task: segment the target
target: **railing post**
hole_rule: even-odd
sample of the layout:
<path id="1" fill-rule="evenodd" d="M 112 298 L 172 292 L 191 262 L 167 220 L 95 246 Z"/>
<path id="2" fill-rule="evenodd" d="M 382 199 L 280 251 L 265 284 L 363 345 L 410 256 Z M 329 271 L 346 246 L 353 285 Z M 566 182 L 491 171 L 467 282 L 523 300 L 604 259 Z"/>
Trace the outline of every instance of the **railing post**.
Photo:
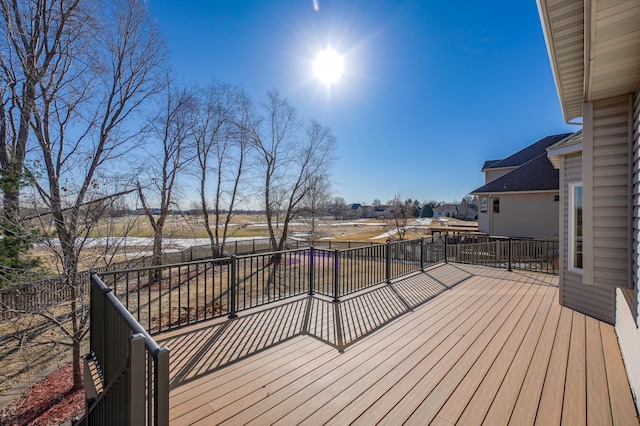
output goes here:
<path id="1" fill-rule="evenodd" d="M 512 271 L 512 241 L 511 237 L 508 237 L 508 271 Z"/>
<path id="2" fill-rule="evenodd" d="M 421 272 L 424 272 L 424 246 L 425 248 L 424 240 L 424 236 L 420 241 L 420 268 Z"/>
<path id="3" fill-rule="evenodd" d="M 448 232 L 445 232 L 444 239 L 444 262 L 447 263 L 448 263 L 447 253 L 448 247 L 447 241 L 448 239 Z"/>
<path id="4" fill-rule="evenodd" d="M 160 426 L 169 426 L 169 349 L 165 347 L 160 347 L 154 354 L 155 363 L 154 372 L 156 387 L 154 395 L 154 407 L 155 425 Z"/>
<path id="5" fill-rule="evenodd" d="M 314 294 L 314 279 L 315 275 L 314 266 L 314 248 L 315 247 L 311 246 L 309 252 L 309 263 L 308 261 L 309 275 L 308 279 L 309 281 L 309 293 L 308 293 L 310 296 Z"/>
<path id="6" fill-rule="evenodd" d="M 129 393 L 129 425 L 140 425 L 144 424 L 145 412 L 145 400 L 146 368 L 145 340 L 143 334 L 137 333 L 129 337 L 129 375 L 128 379 Z"/>
<path id="7" fill-rule="evenodd" d="M 340 251 L 336 249 L 334 252 L 334 297 L 333 301 L 336 303 L 340 302 L 339 297 L 339 255 Z"/>
<path id="8" fill-rule="evenodd" d="M 229 275 L 229 284 L 230 300 L 229 313 L 228 318 L 237 318 L 236 309 L 236 296 L 237 298 L 236 291 L 236 256 L 235 254 L 231 256 L 230 262 L 231 260 Z"/>
<path id="9" fill-rule="evenodd" d="M 386 282 L 390 284 L 391 278 L 391 252 L 390 248 L 391 246 L 389 241 L 387 241 L 385 247 L 386 251 L 386 255 L 385 260 L 386 261 L 385 274 Z"/>

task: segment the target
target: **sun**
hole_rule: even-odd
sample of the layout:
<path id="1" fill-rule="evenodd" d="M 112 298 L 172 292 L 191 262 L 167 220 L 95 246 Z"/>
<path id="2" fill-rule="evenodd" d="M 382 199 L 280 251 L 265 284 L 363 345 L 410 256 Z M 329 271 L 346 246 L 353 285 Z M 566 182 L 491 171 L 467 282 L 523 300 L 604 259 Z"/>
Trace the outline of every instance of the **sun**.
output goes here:
<path id="1" fill-rule="evenodd" d="M 334 50 L 330 48 L 327 48 L 317 54 L 316 58 L 313 64 L 314 76 L 326 85 L 328 86 L 337 81 L 342 75 L 344 71 L 344 62 L 343 57 Z"/>

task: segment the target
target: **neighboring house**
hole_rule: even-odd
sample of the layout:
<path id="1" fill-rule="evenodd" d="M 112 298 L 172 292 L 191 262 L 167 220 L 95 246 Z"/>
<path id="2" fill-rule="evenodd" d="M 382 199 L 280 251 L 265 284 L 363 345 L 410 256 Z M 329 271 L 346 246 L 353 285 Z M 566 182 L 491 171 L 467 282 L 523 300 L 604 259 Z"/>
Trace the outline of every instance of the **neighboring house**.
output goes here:
<path id="1" fill-rule="evenodd" d="M 640 273 L 640 3 L 636 0 L 620 1 L 588 0 L 537 0 L 553 72 L 565 120 L 569 122 L 582 121 L 582 133 L 549 148 L 549 156 L 560 171 L 561 230 L 560 235 L 560 304 L 614 324 L 633 394 L 638 408 L 640 394 L 640 294 L 638 288 Z"/>
<path id="2" fill-rule="evenodd" d="M 464 199 L 459 203 L 443 204 L 433 208 L 433 217 L 435 218 L 448 217 L 472 221 L 476 220 L 478 208 L 474 204 L 468 203 L 466 199 Z"/>
<path id="3" fill-rule="evenodd" d="M 485 184 L 470 193 L 480 198 L 480 207 L 478 213 L 478 231 L 492 235 L 540 239 L 545 238 L 558 238 L 559 220 L 559 174 L 547 157 L 546 148 L 572 135 L 568 133 L 546 137 L 502 160 L 485 161 L 482 170 L 485 174 Z"/>
<path id="4" fill-rule="evenodd" d="M 458 204 L 443 204 L 432 209 L 434 213 L 433 216 L 435 218 L 447 217 L 451 217 L 455 218 L 458 212 Z"/>

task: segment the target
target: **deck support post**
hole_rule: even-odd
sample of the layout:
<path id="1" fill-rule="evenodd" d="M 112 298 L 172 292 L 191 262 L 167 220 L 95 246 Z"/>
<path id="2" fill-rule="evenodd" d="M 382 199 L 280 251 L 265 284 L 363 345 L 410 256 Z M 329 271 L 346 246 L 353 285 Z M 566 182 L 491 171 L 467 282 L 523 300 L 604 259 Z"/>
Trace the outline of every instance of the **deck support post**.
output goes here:
<path id="1" fill-rule="evenodd" d="M 229 307 L 229 318 L 237 318 L 236 309 L 236 299 L 237 297 L 236 292 L 237 282 L 236 274 L 236 270 L 237 260 L 235 254 L 231 256 L 230 262 L 229 281 L 229 292 L 230 296 Z"/>

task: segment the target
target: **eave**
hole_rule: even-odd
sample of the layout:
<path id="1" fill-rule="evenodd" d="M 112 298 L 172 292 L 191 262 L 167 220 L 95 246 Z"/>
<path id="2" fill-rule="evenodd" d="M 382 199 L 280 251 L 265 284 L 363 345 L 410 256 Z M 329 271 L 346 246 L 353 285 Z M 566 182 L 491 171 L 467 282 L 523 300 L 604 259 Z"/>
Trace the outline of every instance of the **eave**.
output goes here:
<path id="1" fill-rule="evenodd" d="M 538 6 L 552 69 L 565 120 L 568 122 L 582 116 L 582 107 L 583 103 L 630 93 L 637 91 L 640 78 L 640 2 L 635 1 L 581 0 L 538 0 Z"/>

